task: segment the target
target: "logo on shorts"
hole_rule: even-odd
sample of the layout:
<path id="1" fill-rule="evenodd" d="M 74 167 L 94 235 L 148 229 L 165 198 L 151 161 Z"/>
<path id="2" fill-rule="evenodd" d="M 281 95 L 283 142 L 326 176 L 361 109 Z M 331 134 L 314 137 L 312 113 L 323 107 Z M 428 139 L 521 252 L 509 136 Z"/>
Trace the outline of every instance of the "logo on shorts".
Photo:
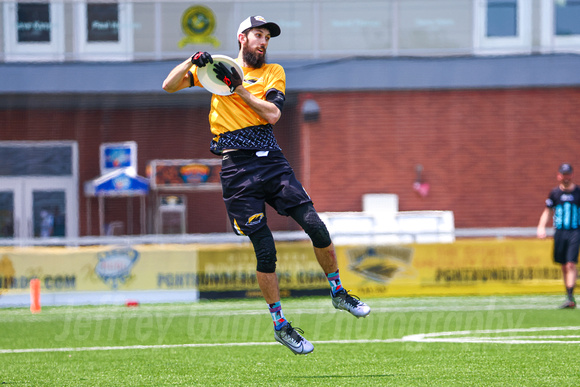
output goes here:
<path id="1" fill-rule="evenodd" d="M 246 224 L 246 226 L 251 226 L 260 223 L 261 221 L 264 217 L 264 213 L 258 213 L 249 217 L 248 221 Z"/>

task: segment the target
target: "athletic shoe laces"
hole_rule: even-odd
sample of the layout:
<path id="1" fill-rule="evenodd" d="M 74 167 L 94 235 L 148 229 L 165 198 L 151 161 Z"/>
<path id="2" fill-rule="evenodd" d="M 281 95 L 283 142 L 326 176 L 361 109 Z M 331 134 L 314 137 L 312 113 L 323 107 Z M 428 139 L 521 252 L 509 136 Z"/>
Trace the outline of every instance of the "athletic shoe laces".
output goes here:
<path id="1" fill-rule="evenodd" d="M 361 302 L 359 297 L 355 295 L 350 294 L 345 290 L 344 289 L 336 294 L 339 296 L 347 303 L 353 307 L 358 307 Z"/>
<path id="2" fill-rule="evenodd" d="M 297 328 L 292 327 L 289 323 L 286 330 L 286 334 L 292 338 L 292 339 L 298 343 L 300 343 L 303 339 L 304 338 L 300 335 L 305 333 L 304 332 L 301 328 L 295 327 Z"/>

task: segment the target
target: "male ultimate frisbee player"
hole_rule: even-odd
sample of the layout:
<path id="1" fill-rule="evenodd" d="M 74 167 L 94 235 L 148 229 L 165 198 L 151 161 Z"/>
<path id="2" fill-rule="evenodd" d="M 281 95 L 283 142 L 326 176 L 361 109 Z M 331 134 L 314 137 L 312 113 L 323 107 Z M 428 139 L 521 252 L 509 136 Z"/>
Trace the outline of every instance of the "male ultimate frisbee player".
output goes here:
<path id="1" fill-rule="evenodd" d="M 564 163 L 559 167 L 557 175 L 558 186 L 552 189 L 549 194 L 537 228 L 537 237 L 546 238 L 546 226 L 551 216 L 555 230 L 554 237 L 553 258 L 555 262 L 561 265 L 564 284 L 566 289 L 566 299 L 560 307 L 562 309 L 572 309 L 577 308 L 573 292 L 576 284 L 578 256 L 580 249 L 580 188 L 573 181 L 573 169 L 570 164 Z"/>
<path id="2" fill-rule="evenodd" d="M 226 208 L 234 230 L 240 235 L 247 235 L 253 244 L 257 260 L 257 278 L 262 294 L 266 301 L 274 323 L 275 339 L 296 354 L 306 354 L 313 351 L 313 345 L 302 336 L 303 331 L 291 325 L 282 312 L 278 281 L 275 271 L 277 262 L 275 243 L 265 215 L 265 203 L 269 204 L 281 215 L 290 216 L 303 228 L 312 241 L 316 258 L 327 277 L 331 288 L 331 299 L 335 308 L 347 311 L 357 317 L 365 317 L 371 312 L 370 307 L 346 291 L 341 283 L 335 252 L 328 230 L 316 211 L 310 198 L 298 180 L 276 141 L 272 126 L 280 119 L 285 99 L 285 73 L 281 65 L 266 63 L 266 52 L 270 39 L 281 34 L 280 26 L 259 16 L 250 16 L 240 24 L 237 33 L 239 52 L 236 61 L 243 69 L 243 79 L 233 66 L 225 66 L 222 61 L 214 66 L 212 56 L 206 52 L 198 52 L 174 68 L 163 82 L 163 89 L 171 93 L 192 86 L 203 86 L 197 75 L 199 70 L 207 65 L 211 66 L 215 76 L 230 88 L 231 95 L 213 95 L 209 117 L 211 131 L 214 136 L 210 146 L 211 151 L 222 156 L 221 184 Z"/>

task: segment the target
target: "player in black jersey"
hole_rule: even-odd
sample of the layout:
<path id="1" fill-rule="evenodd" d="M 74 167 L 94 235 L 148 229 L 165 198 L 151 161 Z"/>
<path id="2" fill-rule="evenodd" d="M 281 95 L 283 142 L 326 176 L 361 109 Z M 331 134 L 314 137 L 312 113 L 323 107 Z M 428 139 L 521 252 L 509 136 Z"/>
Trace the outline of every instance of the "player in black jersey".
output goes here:
<path id="1" fill-rule="evenodd" d="M 552 189 L 546 201 L 546 207 L 541 215 L 537 230 L 537 237 L 546 238 L 546 226 L 551 216 L 555 230 L 553 255 L 555 262 L 561 264 L 562 268 L 563 278 L 567 293 L 567 298 L 560 308 L 575 308 L 576 304 L 573 294 L 577 276 L 577 267 L 580 244 L 580 188 L 573 181 L 573 169 L 570 164 L 565 163 L 561 165 L 558 171 L 557 178 L 559 185 Z"/>

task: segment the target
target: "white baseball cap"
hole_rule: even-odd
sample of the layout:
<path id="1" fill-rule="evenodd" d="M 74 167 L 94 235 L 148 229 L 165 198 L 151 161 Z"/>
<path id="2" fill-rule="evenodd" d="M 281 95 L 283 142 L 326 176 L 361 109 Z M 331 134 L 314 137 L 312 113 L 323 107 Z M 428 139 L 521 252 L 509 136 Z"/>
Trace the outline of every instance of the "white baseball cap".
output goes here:
<path id="1" fill-rule="evenodd" d="M 270 32 L 270 37 L 276 37 L 280 35 L 281 31 L 280 27 L 275 23 L 271 22 L 267 22 L 262 16 L 250 16 L 242 22 L 239 26 L 237 33 L 236 38 L 247 29 L 260 27 L 267 28 Z"/>

